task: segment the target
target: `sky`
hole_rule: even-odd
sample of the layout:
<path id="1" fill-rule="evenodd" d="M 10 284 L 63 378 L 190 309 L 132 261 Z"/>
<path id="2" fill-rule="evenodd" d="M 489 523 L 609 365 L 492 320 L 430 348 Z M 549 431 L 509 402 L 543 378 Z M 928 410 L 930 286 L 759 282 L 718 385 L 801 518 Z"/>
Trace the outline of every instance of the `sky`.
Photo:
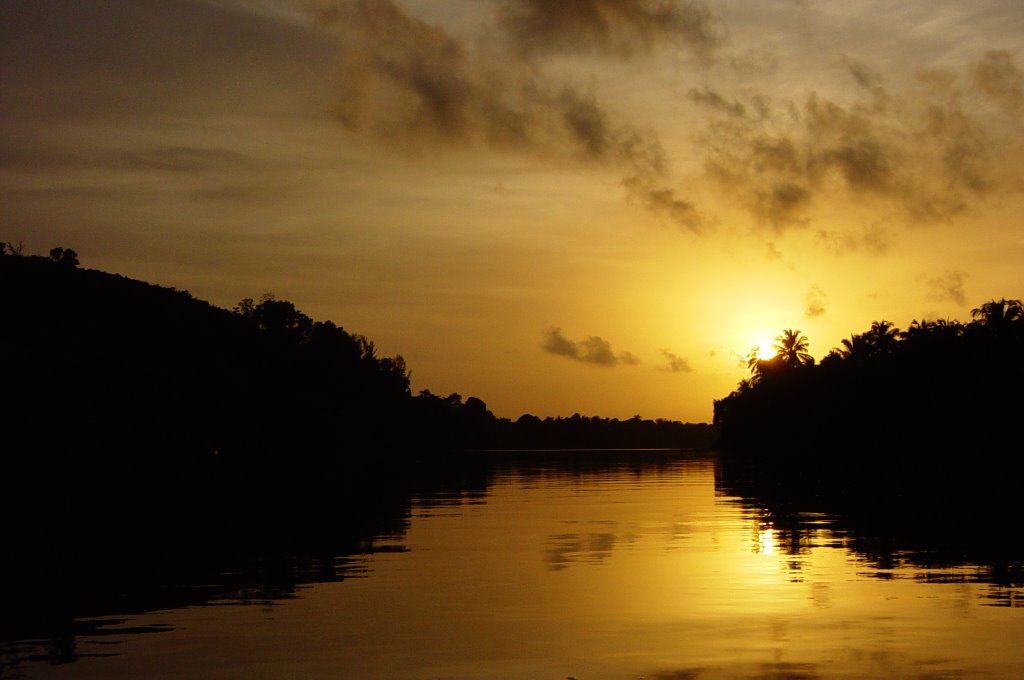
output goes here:
<path id="1" fill-rule="evenodd" d="M 713 405 L 747 375 L 744 357 L 789 327 L 803 331 L 816 358 L 882 318 L 904 329 L 913 319 L 970 318 L 970 310 L 991 298 L 1024 298 L 1024 165 L 1024 5 L 1015 0 L 840 1 L 836 0 L 186 0 L 3 0 L 0 4 L 0 239 L 40 254 L 57 245 L 76 249 L 83 266 L 175 287 L 225 308 L 268 292 L 375 341 L 381 353 L 406 358 L 415 391 L 479 396 L 499 417 L 591 415 L 710 421 Z"/>

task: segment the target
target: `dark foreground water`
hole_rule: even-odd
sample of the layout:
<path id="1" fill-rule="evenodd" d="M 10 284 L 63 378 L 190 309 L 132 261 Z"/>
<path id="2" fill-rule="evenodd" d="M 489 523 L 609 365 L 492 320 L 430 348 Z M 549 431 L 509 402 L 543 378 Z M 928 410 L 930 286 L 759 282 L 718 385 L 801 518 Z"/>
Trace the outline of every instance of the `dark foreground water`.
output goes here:
<path id="1" fill-rule="evenodd" d="M 897 539 L 859 535 L 840 517 L 791 511 L 784 519 L 753 500 L 729 495 L 712 460 L 677 458 L 649 464 L 603 462 L 597 465 L 508 462 L 495 465 L 483 489 L 414 497 L 405 530 L 377 539 L 366 551 L 315 564 L 291 560 L 288 587 L 275 587 L 272 573 L 262 583 L 232 586 L 230 572 L 214 584 L 192 584 L 174 600 L 194 604 L 131 614 L 135 607 L 75 621 L 64 638 L 4 642 L 0 677 L 87 679 L 145 678 L 518 679 L 865 678 L 1018 677 L 1024 670 L 1024 610 L 1013 564 L 981 564 L 937 554 L 902 552 Z"/>

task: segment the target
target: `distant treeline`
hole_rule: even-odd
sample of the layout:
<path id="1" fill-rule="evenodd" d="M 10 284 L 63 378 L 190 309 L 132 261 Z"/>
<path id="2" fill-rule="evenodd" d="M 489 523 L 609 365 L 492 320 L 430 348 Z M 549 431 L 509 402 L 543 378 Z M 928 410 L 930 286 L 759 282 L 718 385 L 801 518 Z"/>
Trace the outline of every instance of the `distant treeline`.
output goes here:
<path id="1" fill-rule="evenodd" d="M 542 419 L 528 413 L 514 420 L 494 416 L 480 399 L 471 396 L 463 402 L 459 393 L 441 397 L 424 390 L 415 399 L 416 420 L 427 441 L 432 441 L 450 449 L 643 449 L 664 448 L 709 449 L 715 438 L 714 427 L 704 423 L 696 424 L 660 419 L 643 419 L 638 415 L 626 420 L 583 416 L 577 413 L 570 417 L 549 417 Z"/>
<path id="2" fill-rule="evenodd" d="M 775 357 L 748 357 L 752 377 L 714 405 L 715 423 L 721 428 L 717 448 L 735 466 L 742 463 L 750 474 L 763 478 L 769 476 L 823 493 L 829 485 L 859 492 L 949 494 L 963 498 L 966 492 L 997 495 L 1018 484 L 1024 464 L 1021 454 L 1021 416 L 1024 411 L 1024 310 L 1019 300 L 992 300 L 973 310 L 973 320 L 967 324 L 952 320 L 916 321 L 902 331 L 886 321 L 875 321 L 867 331 L 852 335 L 817 364 L 807 353 L 807 339 L 798 331 L 786 330 L 778 339 Z"/>

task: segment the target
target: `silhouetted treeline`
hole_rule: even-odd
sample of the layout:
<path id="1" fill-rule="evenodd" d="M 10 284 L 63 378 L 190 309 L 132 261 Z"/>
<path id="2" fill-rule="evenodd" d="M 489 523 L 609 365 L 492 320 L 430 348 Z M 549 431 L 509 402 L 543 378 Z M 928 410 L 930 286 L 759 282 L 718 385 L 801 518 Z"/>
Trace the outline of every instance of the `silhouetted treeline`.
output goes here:
<path id="1" fill-rule="evenodd" d="M 579 415 L 541 418 L 527 413 L 514 420 L 496 417 L 481 399 L 471 396 L 464 400 L 457 392 L 442 398 L 425 390 L 414 399 L 414 415 L 417 427 L 427 440 L 448 449 L 651 449 L 662 448 L 685 449 L 709 449 L 715 438 L 714 427 L 704 423 L 695 424 L 661 419 L 643 419 L 638 415 L 626 420 Z"/>
<path id="2" fill-rule="evenodd" d="M 408 370 L 401 357 L 380 357 L 372 341 L 325 321 L 314 321 L 289 302 L 269 297 L 242 300 L 233 311 L 217 308 L 184 292 L 81 267 L 73 249 L 54 248 L 48 258 L 21 255 L 21 249 L 0 243 L 0 287 L 5 292 L 0 352 L 6 396 L 3 462 L 5 480 L 20 480 L 16 492 L 5 494 L 1 509 L 46 525 L 52 537 L 38 541 L 36 528 L 28 528 L 10 540 L 54 550 L 75 551 L 75 541 L 88 540 L 91 544 L 163 537 L 191 540 L 197 531 L 208 537 L 222 521 L 232 540 L 259 540 L 269 534 L 292 538 L 306 527 L 333 524 L 357 526 L 377 508 L 407 503 L 407 487 L 425 476 L 439 476 L 453 459 L 442 452 L 478 448 L 586 447 L 595 448 L 692 447 L 708 444 L 710 427 L 634 418 L 626 421 L 579 417 L 543 420 L 527 415 L 515 422 L 495 417 L 479 398 L 411 396 Z M 96 522 L 98 531 L 82 531 L 82 522 Z"/>
<path id="3" fill-rule="evenodd" d="M 130 574 L 138 563 L 157 570 L 154 553 L 204 561 L 222 552 L 306 542 L 328 528 L 334 554 L 386 528 L 408 505 L 412 474 L 363 451 L 395 440 L 395 419 L 410 402 L 408 375 L 401 358 L 378 357 L 372 342 L 325 322 L 314 322 L 286 302 L 267 298 L 232 311 L 216 308 L 183 292 L 79 267 L 75 252 L 56 248 L 48 258 L 20 256 L 5 246 L 0 261 L 0 290 L 4 291 L 0 343 L 4 395 L 0 510 L 5 518 L 0 577 L 3 586 L 41 579 L 61 592 L 108 578 L 111 563 Z M 0 606 L 9 608 L 20 589 L 0 591 Z"/>
<path id="4" fill-rule="evenodd" d="M 1021 388 L 1024 377 L 1024 313 L 1019 300 L 993 300 L 974 310 L 971 323 L 951 321 L 914 321 L 905 332 L 884 321 L 874 322 L 869 330 L 851 336 L 816 365 L 806 354 L 806 342 L 796 330 L 795 337 L 780 336 L 777 356 L 767 359 L 751 356 L 752 377 L 726 398 L 715 402 L 715 421 L 721 429 L 717 447 L 735 465 L 746 465 L 749 473 L 774 479 L 791 487 L 814 486 L 819 494 L 831 486 L 859 494 L 891 495 L 915 492 L 963 497 L 965 488 L 995 496 L 1016 486 L 1017 475 L 1024 470 L 1019 422 L 1024 408 Z"/>
<path id="5" fill-rule="evenodd" d="M 81 267 L 75 251 L 56 247 L 47 257 L 25 256 L 21 248 L 0 243 L 0 290 L 4 291 L 0 351 L 5 399 L 0 437 L 0 511 L 5 519 L 0 562 L 0 638 L 39 637 L 73 641 L 73 617 L 161 606 L 160 583 L 212 583 L 220 572 L 252 573 L 292 555 L 302 563 L 328 565 L 336 555 L 366 550 L 374 535 L 403 532 L 414 498 L 483 492 L 492 462 L 468 449 L 513 447 L 674 448 L 708 444 L 710 427 L 660 421 L 522 417 L 517 422 L 495 417 L 480 399 L 410 394 L 408 369 L 401 357 L 383 357 L 369 339 L 303 314 L 293 303 L 270 296 L 243 300 L 232 310 L 220 309 L 180 291 Z"/>
<path id="6" fill-rule="evenodd" d="M 266 296 L 259 301 L 243 300 L 234 311 L 219 309 L 182 292 L 80 267 L 75 251 L 54 248 L 49 258 L 24 256 L 19 249 L 0 243 L 0 288 L 3 292 L 0 352 L 5 400 L 0 437 L 0 506 L 5 528 L 0 540 L 0 636 L 56 636 L 73 616 L 143 606 L 162 582 L 206 582 L 209 574 L 260 558 L 260 564 L 278 554 L 304 554 L 323 562 L 345 552 L 361 550 L 374 535 L 403 529 L 414 492 L 480 486 L 483 473 L 462 462 L 438 461 L 416 465 L 409 445 L 413 440 L 408 372 L 401 358 L 380 357 L 372 342 L 327 322 L 313 321 L 289 302 Z"/>

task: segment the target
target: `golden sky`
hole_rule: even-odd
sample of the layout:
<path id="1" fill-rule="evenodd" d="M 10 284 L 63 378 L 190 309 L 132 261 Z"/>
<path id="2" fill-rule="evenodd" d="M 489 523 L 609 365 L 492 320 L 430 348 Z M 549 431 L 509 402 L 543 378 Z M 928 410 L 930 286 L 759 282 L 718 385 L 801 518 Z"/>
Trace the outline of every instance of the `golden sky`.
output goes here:
<path id="1" fill-rule="evenodd" d="M 588 414 L 710 421 L 712 399 L 726 395 L 746 373 L 737 359 L 786 328 L 802 329 L 816 358 L 879 318 L 905 328 L 913 318 L 969 318 L 969 310 L 992 297 L 1023 297 L 1024 5 L 1017 0 L 838 1 L 506 0 L 183 0 L 5 0 L 0 5 L 0 238 L 39 254 L 56 245 L 75 248 L 84 265 L 183 289 L 223 307 L 268 292 L 374 340 L 385 355 L 403 354 L 412 369 L 413 389 L 480 396 L 499 416 Z"/>

